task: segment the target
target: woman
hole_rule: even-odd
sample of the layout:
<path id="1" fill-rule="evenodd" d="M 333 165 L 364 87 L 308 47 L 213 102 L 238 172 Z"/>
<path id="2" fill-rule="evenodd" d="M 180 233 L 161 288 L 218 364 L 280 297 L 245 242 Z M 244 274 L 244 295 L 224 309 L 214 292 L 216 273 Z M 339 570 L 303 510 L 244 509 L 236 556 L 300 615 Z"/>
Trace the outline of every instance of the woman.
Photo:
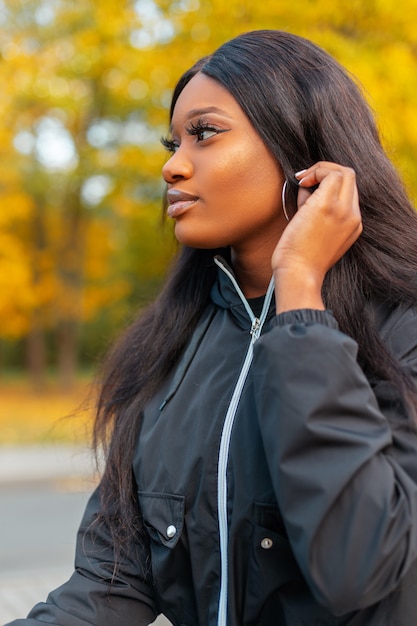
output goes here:
<path id="1" fill-rule="evenodd" d="M 161 295 L 124 335 L 107 360 L 95 431 L 95 443 L 107 442 L 107 463 L 100 486 L 89 502 L 79 533 L 74 576 L 13 626 L 32 626 L 44 622 L 69 626 L 147 625 L 161 611 L 177 626 L 411 625 L 417 610 L 417 438 L 415 433 L 417 362 L 417 217 L 391 164 L 381 148 L 373 118 L 357 87 L 332 57 L 304 39 L 279 31 L 257 31 L 238 36 L 185 73 L 174 91 L 169 139 L 162 141 L 172 154 L 164 166 L 168 206 L 182 250 Z"/>

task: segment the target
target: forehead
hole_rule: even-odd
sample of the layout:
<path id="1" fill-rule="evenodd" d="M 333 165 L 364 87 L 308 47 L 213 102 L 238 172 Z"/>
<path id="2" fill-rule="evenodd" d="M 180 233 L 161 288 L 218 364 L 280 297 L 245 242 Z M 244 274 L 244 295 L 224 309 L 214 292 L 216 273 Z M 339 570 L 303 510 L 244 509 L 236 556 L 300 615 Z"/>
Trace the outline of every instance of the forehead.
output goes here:
<path id="1" fill-rule="evenodd" d="M 228 90 L 215 80 L 201 73 L 197 73 L 184 88 L 177 100 L 173 111 L 172 126 L 184 120 L 206 113 L 213 113 L 234 119 L 238 119 L 245 116 L 240 106 Z"/>

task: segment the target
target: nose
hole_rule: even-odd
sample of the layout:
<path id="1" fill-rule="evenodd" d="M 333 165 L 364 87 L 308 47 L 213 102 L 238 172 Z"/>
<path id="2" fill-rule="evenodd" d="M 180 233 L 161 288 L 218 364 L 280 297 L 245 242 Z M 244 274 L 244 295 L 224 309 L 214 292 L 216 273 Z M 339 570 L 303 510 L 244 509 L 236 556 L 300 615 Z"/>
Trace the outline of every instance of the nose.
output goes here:
<path id="1" fill-rule="evenodd" d="M 184 150 L 179 147 L 172 155 L 164 165 L 162 168 L 162 175 L 166 183 L 173 183 L 180 179 L 187 179 L 191 177 L 193 173 L 193 167 L 191 162 Z"/>

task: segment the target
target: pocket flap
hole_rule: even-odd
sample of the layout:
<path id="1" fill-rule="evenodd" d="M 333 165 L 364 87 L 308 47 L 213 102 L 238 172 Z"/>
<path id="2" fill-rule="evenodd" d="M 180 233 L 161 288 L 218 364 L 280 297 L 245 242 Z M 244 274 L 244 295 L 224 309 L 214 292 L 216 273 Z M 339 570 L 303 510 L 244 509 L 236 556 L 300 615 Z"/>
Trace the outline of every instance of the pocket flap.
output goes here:
<path id="1" fill-rule="evenodd" d="M 146 527 L 152 539 L 161 543 L 166 547 L 173 548 L 177 543 L 182 532 L 184 523 L 184 513 L 185 497 L 180 495 L 172 494 L 147 492 L 139 491 L 138 495 L 143 518 Z"/>
<path id="2" fill-rule="evenodd" d="M 278 506 L 273 504 L 256 502 L 255 505 L 255 516 L 256 524 L 259 526 L 270 529 L 286 537 L 287 537 L 287 534 L 282 517 L 279 510 Z"/>

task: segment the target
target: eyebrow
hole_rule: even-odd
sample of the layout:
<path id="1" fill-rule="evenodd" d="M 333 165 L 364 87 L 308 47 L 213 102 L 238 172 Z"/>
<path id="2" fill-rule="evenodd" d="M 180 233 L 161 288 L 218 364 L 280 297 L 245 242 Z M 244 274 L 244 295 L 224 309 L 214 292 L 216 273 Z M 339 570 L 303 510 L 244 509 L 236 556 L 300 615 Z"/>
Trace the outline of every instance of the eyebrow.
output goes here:
<path id="1" fill-rule="evenodd" d="M 197 116 L 201 116 L 208 113 L 213 113 L 221 115 L 229 119 L 233 119 L 226 111 L 216 106 L 212 105 L 206 107 L 195 109 L 190 110 L 186 115 L 186 119 L 189 120 Z M 172 122 L 170 128 L 172 131 Z"/>

